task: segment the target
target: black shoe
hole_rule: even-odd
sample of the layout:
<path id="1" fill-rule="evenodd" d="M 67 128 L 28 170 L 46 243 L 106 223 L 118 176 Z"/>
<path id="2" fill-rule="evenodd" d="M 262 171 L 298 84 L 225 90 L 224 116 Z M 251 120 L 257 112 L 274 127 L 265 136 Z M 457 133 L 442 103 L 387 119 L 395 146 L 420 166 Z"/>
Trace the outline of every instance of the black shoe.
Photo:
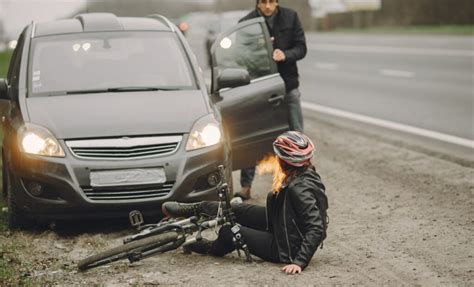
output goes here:
<path id="1" fill-rule="evenodd" d="M 203 238 L 202 239 L 194 243 L 192 243 L 186 246 L 185 248 L 189 251 L 195 252 L 196 253 L 205 255 L 209 254 L 209 252 L 212 246 L 213 242 L 213 241 Z"/>
<path id="2" fill-rule="evenodd" d="M 242 198 L 243 201 L 248 200 L 251 198 L 250 191 L 251 193 L 250 187 L 242 187 L 241 191 L 234 194 L 235 197 L 239 197 Z"/>
<path id="3" fill-rule="evenodd" d="M 244 201 L 251 199 L 249 198 L 251 197 L 240 192 L 236 192 L 234 195 L 234 197 L 238 197 L 242 199 Z"/>
<path id="4" fill-rule="evenodd" d="M 184 217 L 199 216 L 199 208 L 201 204 L 201 202 L 195 203 L 188 203 L 170 202 L 166 202 L 162 204 L 162 211 L 166 216 L 178 218 L 176 217 Z"/>

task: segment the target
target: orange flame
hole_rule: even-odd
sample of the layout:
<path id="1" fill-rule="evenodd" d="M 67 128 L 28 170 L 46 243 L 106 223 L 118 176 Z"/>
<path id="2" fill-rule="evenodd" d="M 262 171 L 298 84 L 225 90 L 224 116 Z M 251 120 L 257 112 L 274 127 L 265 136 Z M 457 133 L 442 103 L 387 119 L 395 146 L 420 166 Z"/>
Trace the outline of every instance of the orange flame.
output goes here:
<path id="1" fill-rule="evenodd" d="M 286 179 L 287 176 L 281 168 L 279 161 L 277 156 L 273 155 L 266 155 L 257 165 L 256 169 L 256 173 L 259 175 L 267 174 L 271 173 L 273 178 L 272 183 L 272 189 L 273 193 L 277 194 L 280 190 L 283 183 Z"/>

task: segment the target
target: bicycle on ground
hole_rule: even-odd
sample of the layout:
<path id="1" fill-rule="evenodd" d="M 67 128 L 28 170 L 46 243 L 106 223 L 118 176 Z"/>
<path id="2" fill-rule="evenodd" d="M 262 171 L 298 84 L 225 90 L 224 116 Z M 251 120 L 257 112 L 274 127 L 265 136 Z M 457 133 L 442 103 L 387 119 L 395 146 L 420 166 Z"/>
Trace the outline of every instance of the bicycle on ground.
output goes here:
<path id="1" fill-rule="evenodd" d="M 216 229 L 224 225 L 230 225 L 233 235 L 235 245 L 240 257 L 241 251 L 244 253 L 247 261 L 252 261 L 251 256 L 248 248 L 244 241 L 240 232 L 240 227 L 236 222 L 231 207 L 229 191 L 229 187 L 226 181 L 224 165 L 218 166 L 220 180 L 216 188 L 219 201 L 219 206 L 217 214 L 212 216 L 201 214 L 182 219 L 176 218 L 164 218 L 160 222 L 153 224 L 144 224 L 143 216 L 140 212 L 135 210 L 129 213 L 129 218 L 131 225 L 137 229 L 138 233 L 124 238 L 122 245 L 113 248 L 88 257 L 80 261 L 77 266 L 79 270 L 84 271 L 88 269 L 104 265 L 121 260 L 128 260 L 132 263 L 154 255 L 177 249 L 181 246 L 185 248 L 189 245 L 203 239 L 201 232 L 210 229 Z"/>

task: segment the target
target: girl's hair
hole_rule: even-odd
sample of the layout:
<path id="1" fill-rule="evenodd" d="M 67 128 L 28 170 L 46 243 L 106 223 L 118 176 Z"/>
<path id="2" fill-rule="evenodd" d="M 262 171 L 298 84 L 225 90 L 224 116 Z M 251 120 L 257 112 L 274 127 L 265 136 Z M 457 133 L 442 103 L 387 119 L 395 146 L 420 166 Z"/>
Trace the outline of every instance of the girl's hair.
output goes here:
<path id="1" fill-rule="evenodd" d="M 280 158 L 276 157 L 278 160 L 278 164 L 276 169 L 273 174 L 273 178 L 272 189 L 274 194 L 278 194 L 281 190 L 283 184 L 288 183 L 288 180 L 295 176 L 304 172 L 312 164 L 308 161 L 305 165 L 299 167 L 293 166 L 280 159 Z"/>

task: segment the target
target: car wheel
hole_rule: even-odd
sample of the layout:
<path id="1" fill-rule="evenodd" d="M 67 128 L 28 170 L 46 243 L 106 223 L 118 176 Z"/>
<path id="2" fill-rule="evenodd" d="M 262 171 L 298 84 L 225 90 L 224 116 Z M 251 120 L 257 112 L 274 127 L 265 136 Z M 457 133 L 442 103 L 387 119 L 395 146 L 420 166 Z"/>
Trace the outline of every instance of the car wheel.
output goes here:
<path id="1" fill-rule="evenodd" d="M 14 195 L 19 189 L 18 185 L 12 181 L 12 177 L 7 167 L 4 165 L 5 172 L 3 173 L 5 177 L 3 179 L 6 183 L 6 195 L 8 210 L 7 222 L 10 229 L 28 229 L 34 226 L 34 220 L 28 217 L 18 208 L 14 198 Z"/>

